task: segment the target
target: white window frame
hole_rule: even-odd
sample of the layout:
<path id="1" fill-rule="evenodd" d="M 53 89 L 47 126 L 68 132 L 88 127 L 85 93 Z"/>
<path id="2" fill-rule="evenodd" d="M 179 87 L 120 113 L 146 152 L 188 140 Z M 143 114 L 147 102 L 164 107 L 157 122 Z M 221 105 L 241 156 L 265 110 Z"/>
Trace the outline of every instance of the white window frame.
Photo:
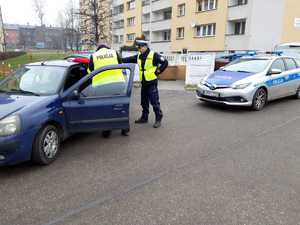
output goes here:
<path id="1" fill-rule="evenodd" d="M 217 1 L 219 0 L 197 0 L 197 10 L 195 11 L 199 12 L 203 12 L 212 10 L 216 10 L 217 8 Z M 213 7 L 209 7 L 212 5 L 213 5 Z"/>
<path id="2" fill-rule="evenodd" d="M 246 31 L 246 20 L 241 20 L 243 21 L 238 21 L 234 23 L 234 35 L 245 35 Z M 236 34 L 236 32 L 235 28 L 236 24 L 240 24 L 239 30 Z"/>
<path id="3" fill-rule="evenodd" d="M 135 17 L 129 17 L 131 18 L 127 18 L 127 26 L 130 27 L 135 26 Z"/>
<path id="4" fill-rule="evenodd" d="M 185 34 L 185 30 L 184 27 L 178 27 L 176 30 L 176 38 L 179 39 L 184 39 Z"/>
<path id="5" fill-rule="evenodd" d="M 163 41 L 171 41 L 171 31 L 169 30 L 165 30 L 167 31 L 163 31 Z M 168 38 L 165 38 L 166 37 Z"/>
<path id="6" fill-rule="evenodd" d="M 131 0 L 127 2 L 127 10 L 131 10 L 135 9 L 136 6 L 135 1 L 136 0 Z"/>
<path id="7" fill-rule="evenodd" d="M 131 34 L 127 34 L 127 41 L 129 41 L 130 42 L 135 40 L 135 33 L 129 33 Z M 131 37 L 133 38 L 130 38 Z"/>
<path id="8" fill-rule="evenodd" d="M 183 4 L 179 4 L 178 7 L 177 16 L 180 17 L 185 16 L 186 10 L 186 5 L 184 2 Z"/>
<path id="9" fill-rule="evenodd" d="M 212 23 L 208 24 L 205 24 L 199 25 L 195 27 L 195 37 L 212 37 L 216 36 L 216 23 Z M 210 33 L 208 32 L 209 30 L 210 28 Z"/>

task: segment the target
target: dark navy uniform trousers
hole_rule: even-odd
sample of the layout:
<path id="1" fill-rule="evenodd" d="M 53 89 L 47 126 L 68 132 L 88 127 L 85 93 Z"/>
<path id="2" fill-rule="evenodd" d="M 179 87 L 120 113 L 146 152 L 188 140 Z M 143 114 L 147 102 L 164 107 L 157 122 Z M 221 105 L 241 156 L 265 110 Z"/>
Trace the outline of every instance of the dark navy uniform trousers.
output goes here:
<path id="1" fill-rule="evenodd" d="M 157 82 L 154 82 L 154 83 L 143 85 L 145 84 L 142 84 L 141 93 L 141 105 L 143 109 L 143 113 L 142 117 L 145 119 L 148 119 L 149 111 L 149 104 L 150 102 L 153 107 L 153 110 L 155 114 L 156 118 L 156 120 L 161 120 L 163 115 L 160 107 L 159 94 L 158 90 L 158 86 Z"/>

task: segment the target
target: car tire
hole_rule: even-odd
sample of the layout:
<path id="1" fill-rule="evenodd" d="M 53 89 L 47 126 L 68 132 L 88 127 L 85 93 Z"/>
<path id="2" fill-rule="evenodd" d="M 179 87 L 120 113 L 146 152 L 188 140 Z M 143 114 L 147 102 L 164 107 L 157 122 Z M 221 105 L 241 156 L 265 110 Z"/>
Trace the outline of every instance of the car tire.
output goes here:
<path id="1" fill-rule="evenodd" d="M 267 93 L 265 89 L 263 88 L 259 88 L 255 93 L 253 97 L 252 105 L 252 109 L 256 111 L 258 111 L 262 110 L 265 105 L 266 105 L 267 101 Z"/>
<path id="2" fill-rule="evenodd" d="M 296 99 L 300 99 L 300 85 L 297 90 L 296 95 L 295 94 Z"/>
<path id="3" fill-rule="evenodd" d="M 102 132 L 102 136 L 105 138 L 110 138 L 112 134 L 112 131 L 111 130 L 107 130 Z"/>
<path id="4" fill-rule="evenodd" d="M 61 139 L 59 132 L 59 131 L 56 126 L 50 125 L 48 125 L 41 129 L 41 130 L 37 135 L 33 146 L 32 157 L 32 162 L 37 164 L 44 165 L 48 165 L 55 161 L 60 149 Z"/>

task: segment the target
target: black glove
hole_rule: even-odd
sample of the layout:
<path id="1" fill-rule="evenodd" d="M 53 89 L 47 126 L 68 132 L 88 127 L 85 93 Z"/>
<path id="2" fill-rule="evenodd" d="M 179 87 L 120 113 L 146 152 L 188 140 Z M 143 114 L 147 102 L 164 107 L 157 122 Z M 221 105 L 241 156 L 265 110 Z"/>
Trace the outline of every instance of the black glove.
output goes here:
<path id="1" fill-rule="evenodd" d="M 159 74 L 161 73 L 159 69 L 156 69 L 155 74 L 157 76 L 161 75 Z"/>

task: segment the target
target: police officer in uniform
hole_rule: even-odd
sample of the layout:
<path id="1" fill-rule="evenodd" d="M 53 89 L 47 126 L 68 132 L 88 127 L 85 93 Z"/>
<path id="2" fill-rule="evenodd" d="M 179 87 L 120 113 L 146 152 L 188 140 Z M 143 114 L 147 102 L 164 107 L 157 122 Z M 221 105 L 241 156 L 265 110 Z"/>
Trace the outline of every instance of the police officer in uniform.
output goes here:
<path id="1" fill-rule="evenodd" d="M 122 63 L 137 63 L 139 67 L 139 72 L 140 80 L 142 84 L 141 93 L 141 105 L 143 110 L 141 117 L 134 123 L 142 124 L 148 122 L 149 108 L 149 102 L 153 107 L 155 115 L 155 122 L 153 126 L 155 128 L 160 128 L 163 115 L 160 105 L 158 89 L 158 76 L 166 69 L 168 65 L 168 61 L 163 57 L 159 54 L 150 50 L 147 42 L 143 36 L 135 41 L 136 46 L 139 52 L 138 55 L 122 59 Z"/>
<path id="2" fill-rule="evenodd" d="M 89 64 L 88 68 L 88 72 L 91 72 L 101 67 L 110 65 L 119 64 L 121 63 L 121 59 L 116 51 L 111 49 L 107 46 L 103 44 L 100 44 L 95 53 L 91 55 Z M 93 87 L 98 86 L 102 86 L 103 84 L 103 90 L 105 93 L 105 89 L 110 88 L 109 84 L 118 83 L 121 85 L 125 83 L 124 75 L 123 74 L 122 70 L 115 70 L 113 71 L 105 71 L 100 73 L 100 74 L 93 77 L 92 84 Z M 102 132 L 104 137 L 108 137 L 112 134 L 110 130 Z M 128 129 L 123 129 L 121 133 L 125 136 L 128 136 L 129 131 L 129 127 Z"/>

